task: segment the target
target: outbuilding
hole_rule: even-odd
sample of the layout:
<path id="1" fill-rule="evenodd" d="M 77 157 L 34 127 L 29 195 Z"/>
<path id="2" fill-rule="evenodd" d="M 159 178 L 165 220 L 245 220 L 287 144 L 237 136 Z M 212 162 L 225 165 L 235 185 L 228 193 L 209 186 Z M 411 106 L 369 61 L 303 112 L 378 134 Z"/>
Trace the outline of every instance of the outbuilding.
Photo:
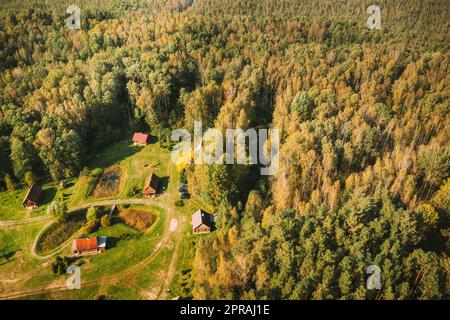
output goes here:
<path id="1" fill-rule="evenodd" d="M 32 185 L 29 189 L 22 203 L 24 207 L 25 208 L 30 210 L 34 209 L 38 207 L 40 198 L 42 194 L 42 189 L 37 185 Z"/>

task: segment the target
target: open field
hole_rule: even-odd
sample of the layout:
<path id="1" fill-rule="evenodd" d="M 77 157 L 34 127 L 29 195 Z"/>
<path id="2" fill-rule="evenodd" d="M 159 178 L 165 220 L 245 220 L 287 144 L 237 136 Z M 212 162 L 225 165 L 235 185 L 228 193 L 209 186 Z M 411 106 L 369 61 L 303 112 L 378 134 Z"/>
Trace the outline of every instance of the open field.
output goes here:
<path id="1" fill-rule="evenodd" d="M 53 200 L 57 193 L 57 188 L 53 185 L 49 184 L 43 186 L 43 194 L 41 200 L 41 206 L 33 211 L 29 211 L 23 208 L 22 202 L 28 190 L 28 188 L 21 189 L 13 191 L 5 192 L 0 192 L 0 220 L 16 220 L 39 216 L 45 214 L 47 206 Z"/>
<path id="2" fill-rule="evenodd" d="M 155 207 L 139 207 L 139 210 L 149 210 L 156 218 L 154 225 L 145 232 L 139 231 L 120 222 L 91 234 L 90 236 L 104 235 L 108 237 L 108 250 L 102 254 L 94 257 L 82 257 L 82 267 L 83 279 L 90 280 L 98 280 L 104 277 L 118 274 L 119 278 L 121 272 L 141 262 L 153 253 L 156 245 L 161 238 L 166 224 L 165 210 Z M 50 263 L 53 259 L 38 261 L 32 257 L 30 251 L 31 243 L 42 229 L 42 225 L 29 224 L 0 230 L 0 239 L 5 251 L 1 256 L 0 272 L 2 279 L 0 286 L 0 296 L 6 294 L 22 290 L 30 290 L 34 288 L 49 287 L 56 285 L 65 279 L 65 276 L 55 275 L 50 271 Z M 70 253 L 70 248 L 66 248 L 60 255 L 66 255 Z"/>

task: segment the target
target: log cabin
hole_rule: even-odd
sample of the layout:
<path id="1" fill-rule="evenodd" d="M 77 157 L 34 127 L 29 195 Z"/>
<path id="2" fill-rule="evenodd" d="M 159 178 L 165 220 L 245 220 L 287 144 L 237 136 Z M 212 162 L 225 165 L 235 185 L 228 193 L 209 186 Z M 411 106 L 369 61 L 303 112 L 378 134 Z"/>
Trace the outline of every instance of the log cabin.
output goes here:
<path id="1" fill-rule="evenodd" d="M 40 198 L 42 194 L 42 189 L 37 185 L 32 185 L 29 189 L 22 203 L 24 208 L 30 210 L 34 209 L 38 207 Z"/>
<path id="2" fill-rule="evenodd" d="M 143 191 L 145 197 L 149 197 L 156 196 L 156 195 L 158 191 L 160 180 L 158 176 L 156 174 L 152 173 L 152 174 L 148 176 L 145 182 L 144 188 Z"/>

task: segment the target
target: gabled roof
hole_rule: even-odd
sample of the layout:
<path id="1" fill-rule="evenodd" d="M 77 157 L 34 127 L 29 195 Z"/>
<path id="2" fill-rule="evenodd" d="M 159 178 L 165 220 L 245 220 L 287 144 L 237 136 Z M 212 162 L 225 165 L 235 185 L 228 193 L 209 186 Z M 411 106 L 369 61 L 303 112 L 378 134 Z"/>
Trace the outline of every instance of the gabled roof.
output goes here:
<path id="1" fill-rule="evenodd" d="M 94 238 L 77 239 L 72 241 L 72 251 L 87 251 L 97 249 L 98 247 L 97 237 L 92 237 Z"/>
<path id="2" fill-rule="evenodd" d="M 138 132 L 140 133 L 134 133 L 133 138 L 133 142 L 141 144 L 147 144 L 148 142 L 149 135 L 147 134 L 142 133 Z"/>
<path id="3" fill-rule="evenodd" d="M 198 211 L 193 214 L 192 218 L 192 222 L 191 222 L 194 229 L 198 227 L 203 224 L 211 228 L 213 228 L 214 224 L 214 216 L 211 214 L 207 213 L 200 209 Z"/>
<path id="4" fill-rule="evenodd" d="M 23 201 L 23 203 L 24 205 L 26 201 L 29 200 L 35 203 L 38 203 L 39 200 L 42 193 L 42 192 L 41 188 L 37 185 L 32 185 L 28 191 Z"/>
<path id="5" fill-rule="evenodd" d="M 144 189 L 148 189 L 150 187 L 154 189 L 155 190 L 157 190 L 159 186 L 159 177 L 155 174 L 153 173 L 147 177 L 146 180 L 144 187 Z"/>

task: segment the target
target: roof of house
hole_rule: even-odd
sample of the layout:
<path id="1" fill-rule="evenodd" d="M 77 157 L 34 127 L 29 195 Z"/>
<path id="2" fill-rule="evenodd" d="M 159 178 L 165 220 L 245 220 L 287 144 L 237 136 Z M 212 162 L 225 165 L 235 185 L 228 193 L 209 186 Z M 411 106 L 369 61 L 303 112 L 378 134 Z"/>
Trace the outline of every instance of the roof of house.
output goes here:
<path id="1" fill-rule="evenodd" d="M 25 201 L 29 200 L 35 203 L 38 203 L 40 197 L 42 193 L 42 192 L 41 188 L 37 185 L 32 185 L 28 191 L 23 201 L 23 205 L 25 202 Z"/>
<path id="2" fill-rule="evenodd" d="M 97 239 L 97 247 L 100 248 L 106 248 L 106 243 L 107 237 L 105 236 L 99 236 Z"/>
<path id="3" fill-rule="evenodd" d="M 97 237 L 92 237 L 94 238 L 77 239 L 72 241 L 72 251 L 85 251 L 97 249 L 98 247 Z"/>
<path id="4" fill-rule="evenodd" d="M 196 228 L 203 224 L 211 228 L 214 226 L 214 216 L 211 214 L 207 213 L 200 209 L 192 215 L 192 222 L 193 228 Z"/>
<path id="5" fill-rule="evenodd" d="M 133 142 L 143 144 L 149 143 L 148 142 L 149 135 L 147 134 L 142 133 L 138 132 L 140 133 L 134 133 L 133 138 Z"/>
<path id="6" fill-rule="evenodd" d="M 155 174 L 153 173 L 147 177 L 146 180 L 145 184 L 144 189 L 146 189 L 150 187 L 154 189 L 155 190 L 157 190 L 159 186 L 159 177 Z"/>

